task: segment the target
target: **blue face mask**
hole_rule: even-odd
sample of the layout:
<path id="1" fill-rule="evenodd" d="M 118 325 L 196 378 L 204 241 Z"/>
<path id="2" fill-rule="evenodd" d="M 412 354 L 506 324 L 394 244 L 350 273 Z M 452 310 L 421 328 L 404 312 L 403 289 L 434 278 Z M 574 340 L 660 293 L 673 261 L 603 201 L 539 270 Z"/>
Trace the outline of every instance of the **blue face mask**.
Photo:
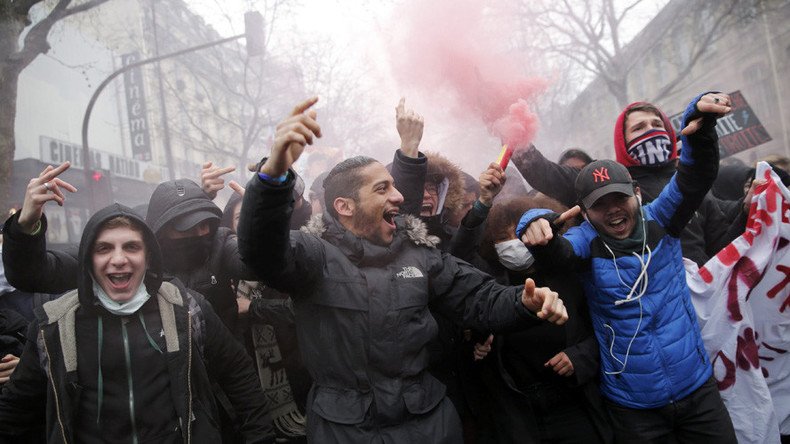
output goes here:
<path id="1" fill-rule="evenodd" d="M 522 271 L 526 270 L 533 264 L 535 260 L 531 253 L 521 240 L 517 239 L 514 239 L 503 242 L 497 243 L 494 246 L 500 262 L 504 266 L 508 269 L 514 271 Z"/>
<path id="2" fill-rule="evenodd" d="M 122 302 L 113 301 L 102 288 L 93 279 L 93 292 L 97 297 L 102 306 L 114 315 L 125 316 L 133 314 L 138 311 L 150 297 L 145 286 L 144 282 L 142 282 L 133 296 L 129 300 Z"/>

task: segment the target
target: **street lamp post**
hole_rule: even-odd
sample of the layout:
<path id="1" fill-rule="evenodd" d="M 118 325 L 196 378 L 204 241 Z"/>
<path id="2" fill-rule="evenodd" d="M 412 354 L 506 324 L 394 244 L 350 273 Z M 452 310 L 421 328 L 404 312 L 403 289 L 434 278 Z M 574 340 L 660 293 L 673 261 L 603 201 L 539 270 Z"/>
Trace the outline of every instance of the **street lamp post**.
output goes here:
<path id="1" fill-rule="evenodd" d="M 88 135 L 89 124 L 92 111 L 100 94 L 109 83 L 120 75 L 132 69 L 148 64 L 215 46 L 220 45 L 246 37 L 249 56 L 259 55 L 263 50 L 263 19 L 260 13 L 255 11 L 245 12 L 245 33 L 184 49 L 167 54 L 142 60 L 126 65 L 109 75 L 98 87 L 89 100 L 83 119 L 82 128 L 82 154 L 85 179 L 85 184 L 88 188 L 92 211 L 96 211 L 93 189 L 91 185 L 92 173 Z"/>

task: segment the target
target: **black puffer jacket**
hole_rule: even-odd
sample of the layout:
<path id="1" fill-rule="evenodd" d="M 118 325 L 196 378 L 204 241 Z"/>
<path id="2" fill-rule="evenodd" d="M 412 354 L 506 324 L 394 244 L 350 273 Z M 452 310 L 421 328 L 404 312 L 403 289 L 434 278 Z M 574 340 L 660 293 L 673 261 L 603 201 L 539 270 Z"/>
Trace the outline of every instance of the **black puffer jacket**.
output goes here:
<path id="1" fill-rule="evenodd" d="M 460 323 L 494 331 L 524 327 L 538 321 L 520 302 L 521 288 L 500 286 L 467 264 L 435 249 L 423 225 L 413 218 L 397 218 L 398 229 L 391 244 L 385 248 L 355 236 L 327 214 L 308 226 L 309 232 L 289 232 L 292 179 L 280 186 L 267 185 L 256 176 L 248 184 L 238 232 L 242 255 L 246 263 L 260 272 L 264 282 L 293 296 L 300 347 L 314 383 L 308 402 L 308 435 L 317 442 L 374 441 L 385 433 L 397 443 L 419 435 L 426 442 L 440 442 L 436 433 L 461 437 L 456 415 L 444 400 L 445 387 L 426 371 L 429 357 L 426 345 L 436 336 L 437 326 L 427 306 L 432 303 L 448 317 Z"/>
<path id="2" fill-rule="evenodd" d="M 188 292 L 178 281 L 163 282 L 159 247 L 153 234 L 131 209 L 115 204 L 100 211 L 90 219 L 83 233 L 79 258 L 78 289 L 36 309 L 36 321 L 32 324 L 20 363 L 0 396 L 0 434 L 15 436 L 44 421 L 46 411 L 47 442 L 132 442 L 133 436 L 140 442 L 219 442 L 218 415 L 210 385 L 215 381 L 226 392 L 243 422 L 243 431 L 249 442 L 273 442 L 270 420 L 266 416 L 265 400 L 258 386 L 250 359 L 200 295 Z M 151 298 L 134 314 L 127 316 L 114 315 L 105 309 L 94 294 L 91 275 L 92 247 L 102 222 L 117 216 L 126 216 L 143 230 L 148 268 L 143 282 Z"/>

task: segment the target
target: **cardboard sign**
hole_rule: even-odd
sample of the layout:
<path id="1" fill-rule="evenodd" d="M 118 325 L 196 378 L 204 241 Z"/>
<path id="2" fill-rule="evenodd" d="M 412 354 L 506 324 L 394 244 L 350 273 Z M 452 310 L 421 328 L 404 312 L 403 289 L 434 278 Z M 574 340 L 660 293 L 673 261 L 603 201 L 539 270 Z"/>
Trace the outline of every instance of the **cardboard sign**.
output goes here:
<path id="1" fill-rule="evenodd" d="M 729 93 L 732 103 L 732 111 L 727 115 L 719 119 L 716 128 L 719 138 L 720 157 L 723 158 L 754 147 L 772 140 L 770 136 L 748 104 L 740 91 Z M 670 117 L 671 123 L 677 134 L 680 134 L 682 113 L 678 113 Z"/>

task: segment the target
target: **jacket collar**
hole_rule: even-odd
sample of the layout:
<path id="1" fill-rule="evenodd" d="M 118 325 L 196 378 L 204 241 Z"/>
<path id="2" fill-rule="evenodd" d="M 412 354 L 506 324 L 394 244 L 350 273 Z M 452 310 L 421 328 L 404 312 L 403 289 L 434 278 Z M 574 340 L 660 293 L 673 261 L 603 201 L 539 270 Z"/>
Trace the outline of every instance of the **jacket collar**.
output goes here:
<path id="1" fill-rule="evenodd" d="M 349 260 L 358 265 L 365 266 L 377 266 L 386 265 L 392 256 L 397 253 L 409 242 L 419 246 L 436 247 L 439 243 L 439 238 L 428 234 L 426 226 L 419 218 L 409 215 L 403 215 L 396 217 L 395 222 L 397 227 L 392 243 L 388 246 L 382 246 L 374 244 L 353 234 L 329 214 L 316 214 L 301 228 L 302 232 L 322 238 L 333 245 L 340 249 Z"/>

